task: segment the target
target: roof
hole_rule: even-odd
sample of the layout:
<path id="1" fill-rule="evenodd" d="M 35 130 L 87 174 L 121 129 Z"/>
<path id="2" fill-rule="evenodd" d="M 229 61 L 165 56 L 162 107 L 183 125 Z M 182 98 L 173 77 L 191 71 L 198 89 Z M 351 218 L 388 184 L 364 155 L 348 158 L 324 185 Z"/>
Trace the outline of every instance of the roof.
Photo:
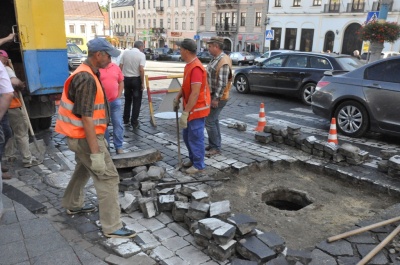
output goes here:
<path id="1" fill-rule="evenodd" d="M 96 18 L 104 18 L 103 14 L 98 3 L 99 2 L 91 2 L 71 1 L 64 1 L 64 13 L 65 17 L 75 17 Z"/>
<path id="2" fill-rule="evenodd" d="M 135 1 L 129 0 L 118 0 L 118 1 L 112 4 L 112 8 L 119 7 L 129 6 L 133 6 L 135 3 Z"/>

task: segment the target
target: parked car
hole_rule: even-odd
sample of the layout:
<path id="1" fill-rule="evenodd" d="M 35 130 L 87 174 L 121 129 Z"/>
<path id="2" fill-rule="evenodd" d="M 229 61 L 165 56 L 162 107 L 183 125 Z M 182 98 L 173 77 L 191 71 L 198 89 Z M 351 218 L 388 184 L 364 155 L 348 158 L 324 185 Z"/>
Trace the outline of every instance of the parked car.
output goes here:
<path id="1" fill-rule="evenodd" d="M 171 60 L 174 61 L 182 61 L 181 54 L 179 50 L 174 51 L 171 55 Z"/>
<path id="2" fill-rule="evenodd" d="M 173 52 L 174 51 L 170 48 L 157 48 L 153 50 L 153 59 L 161 61 L 162 60 L 170 60 Z"/>
<path id="3" fill-rule="evenodd" d="M 292 53 L 284 53 L 271 57 L 263 62 L 254 66 L 238 69 L 234 73 L 234 85 L 239 93 L 247 93 L 251 91 L 260 91 L 299 96 L 304 104 L 311 105 L 311 95 L 314 93 L 316 85 L 327 70 L 345 72 L 353 70 L 363 65 L 359 60 L 347 55 L 326 54 L 302 52 L 294 52 Z"/>
<path id="4" fill-rule="evenodd" d="M 381 56 L 380 58 L 382 59 L 391 57 L 395 56 L 399 56 L 400 54 L 399 52 L 387 51 L 383 52 L 381 52 Z M 370 54 L 370 52 L 366 53 L 363 53 L 361 56 L 361 60 L 365 62 L 368 62 Z"/>
<path id="5" fill-rule="evenodd" d="M 79 65 L 87 59 L 87 53 L 83 52 L 76 44 L 72 43 L 67 43 L 67 53 L 69 70 L 71 71 L 76 69 Z"/>
<path id="6" fill-rule="evenodd" d="M 204 52 L 199 52 L 197 55 L 198 58 L 201 62 L 205 63 L 209 63 L 213 58 L 213 56 L 207 51 L 202 51 Z"/>
<path id="7" fill-rule="evenodd" d="M 146 59 L 147 60 L 153 59 L 153 51 L 149 48 L 144 48 L 143 51 L 144 55 L 145 53 Z"/>
<path id="8" fill-rule="evenodd" d="M 254 51 L 252 52 L 249 53 L 251 54 L 255 57 L 254 58 L 260 57 L 262 54 L 261 53 L 257 51 Z"/>
<path id="9" fill-rule="evenodd" d="M 255 63 L 260 63 L 273 56 L 276 55 L 283 53 L 289 52 L 293 52 L 293 50 L 271 50 L 266 52 L 260 56 L 255 58 Z"/>
<path id="10" fill-rule="evenodd" d="M 335 116 L 338 131 L 347 136 L 354 137 L 359 137 L 365 134 L 369 130 L 371 131 L 400 136 L 400 77 L 399 73 L 400 67 L 400 56 L 380 60 L 363 66 L 346 74 L 336 75 L 325 75 L 317 85 L 316 90 L 312 97 L 312 110 L 317 115 L 329 119 Z"/>
<path id="11" fill-rule="evenodd" d="M 248 52 L 233 52 L 229 55 L 232 61 L 232 64 L 236 64 L 240 66 L 246 64 L 252 65 L 254 62 L 254 56 Z"/>

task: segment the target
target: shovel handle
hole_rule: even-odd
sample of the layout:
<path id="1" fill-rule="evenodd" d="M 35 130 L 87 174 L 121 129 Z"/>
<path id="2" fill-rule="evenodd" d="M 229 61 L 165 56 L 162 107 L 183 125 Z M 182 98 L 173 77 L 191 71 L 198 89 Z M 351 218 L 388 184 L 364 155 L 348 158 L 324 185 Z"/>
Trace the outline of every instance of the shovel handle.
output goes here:
<path id="1" fill-rule="evenodd" d="M 21 91 L 18 91 L 18 95 L 20 99 L 22 107 L 22 110 L 27 119 L 29 127 L 29 130 L 31 134 L 34 137 L 35 136 L 34 133 L 27 111 L 22 95 Z"/>
<path id="2" fill-rule="evenodd" d="M 176 116 L 177 132 L 177 138 L 178 154 L 178 167 L 181 167 L 182 163 L 181 157 L 180 146 L 180 136 L 179 125 L 179 121 L 178 108 L 176 108 L 175 112 Z"/>

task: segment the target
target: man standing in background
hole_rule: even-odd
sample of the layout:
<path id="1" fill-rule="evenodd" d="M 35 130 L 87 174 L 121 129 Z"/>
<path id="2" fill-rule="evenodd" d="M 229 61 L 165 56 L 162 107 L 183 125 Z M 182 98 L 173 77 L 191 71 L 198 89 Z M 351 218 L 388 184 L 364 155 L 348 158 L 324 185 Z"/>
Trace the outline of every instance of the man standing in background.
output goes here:
<path id="1" fill-rule="evenodd" d="M 207 43 L 209 52 L 213 57 L 207 67 L 207 79 L 211 92 L 211 108 L 210 113 L 207 117 L 205 126 L 207 131 L 209 144 L 206 148 L 206 156 L 210 157 L 221 153 L 221 135 L 219 123 L 219 115 L 229 98 L 229 93 L 231 88 L 232 70 L 232 62 L 229 56 L 226 55 L 223 51 L 223 44 L 224 46 L 223 38 L 219 37 L 212 37 Z"/>
<path id="2" fill-rule="evenodd" d="M 139 122 L 138 120 L 141 106 L 142 98 L 143 91 L 145 86 L 144 83 L 144 70 L 146 62 L 145 54 L 143 53 L 144 45 L 142 41 L 136 41 L 134 44 L 134 48 L 130 50 L 126 50 L 123 54 L 119 65 L 121 69 L 124 76 L 124 91 L 125 101 L 123 117 L 123 121 L 125 125 L 129 124 L 129 119 L 133 129 L 137 129 L 139 126 Z"/>

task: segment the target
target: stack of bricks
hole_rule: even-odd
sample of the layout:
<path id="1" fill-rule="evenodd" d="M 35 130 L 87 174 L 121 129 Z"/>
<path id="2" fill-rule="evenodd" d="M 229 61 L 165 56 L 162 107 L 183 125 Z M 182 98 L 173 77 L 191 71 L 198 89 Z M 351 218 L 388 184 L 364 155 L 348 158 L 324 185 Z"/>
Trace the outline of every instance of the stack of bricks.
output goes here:
<path id="1" fill-rule="evenodd" d="M 392 156 L 388 161 L 388 175 L 392 177 L 399 178 L 400 178 L 400 155 L 394 155 L 396 156 Z"/>
<path id="2" fill-rule="evenodd" d="M 350 144 L 344 143 L 346 144 L 341 145 L 338 150 L 338 154 L 340 154 L 345 157 L 346 162 L 352 165 L 358 165 L 364 163 L 369 157 L 369 153 L 365 151 L 364 151 L 357 147 Z"/>
<path id="3" fill-rule="evenodd" d="M 381 150 L 380 155 L 381 159 L 378 163 L 378 171 L 385 173 L 388 173 L 389 165 L 388 167 L 388 162 L 391 157 L 398 155 L 400 155 L 400 152 L 396 150 L 390 149 L 386 150 Z"/>

